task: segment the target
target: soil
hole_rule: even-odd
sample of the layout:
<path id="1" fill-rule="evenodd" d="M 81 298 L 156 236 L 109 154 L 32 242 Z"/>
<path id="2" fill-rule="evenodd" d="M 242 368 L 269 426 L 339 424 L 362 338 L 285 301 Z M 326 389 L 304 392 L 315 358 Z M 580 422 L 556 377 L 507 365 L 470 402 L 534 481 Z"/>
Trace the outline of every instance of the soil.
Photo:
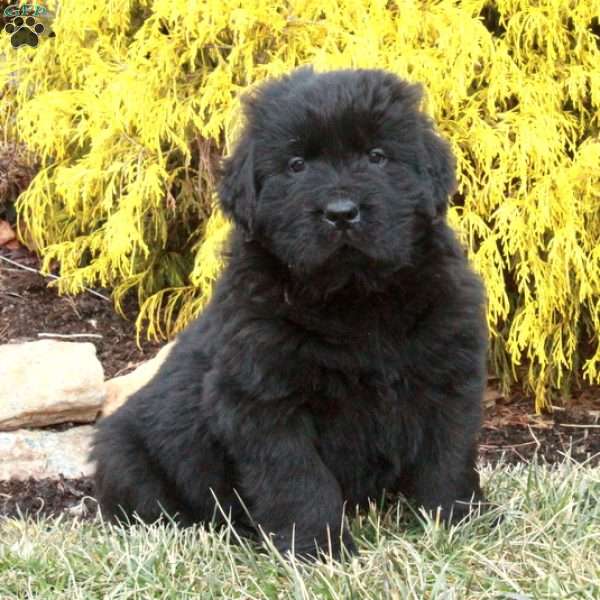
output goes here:
<path id="1" fill-rule="evenodd" d="M 23 481 L 16 480 L 0 481 L 0 518 L 5 517 L 57 517 L 61 515 L 68 517 L 76 517 L 82 520 L 93 519 L 97 513 L 97 503 L 93 497 L 93 481 L 87 477 L 78 479 L 41 479 L 37 480 L 31 479 Z"/>
<path id="2" fill-rule="evenodd" d="M 554 406 L 551 414 L 536 415 L 533 406 L 533 399 L 515 390 L 507 397 L 499 396 L 492 402 L 486 402 L 485 417 L 480 442 L 480 456 L 483 461 L 496 463 L 502 460 L 506 463 L 513 464 L 520 462 L 526 462 L 536 459 L 550 464 L 561 462 L 568 456 L 574 461 L 596 467 L 600 466 L 600 387 L 596 386 L 582 390 L 564 406 Z"/>
<path id="3" fill-rule="evenodd" d="M 47 286 L 48 279 L 0 259 L 0 343 L 41 339 L 40 334 L 92 334 L 91 338 L 80 338 L 94 343 L 107 378 L 124 373 L 156 354 L 162 343 L 144 341 L 138 348 L 135 338 L 135 305 L 126 306 L 127 319 L 118 315 L 110 302 L 87 292 L 76 297 L 58 296 L 56 290 Z M 574 460 L 600 467 L 600 386 L 578 391 L 566 407 L 555 407 L 551 415 L 534 415 L 533 399 L 515 390 L 506 398 L 496 391 L 491 379 L 485 402 L 485 420 L 480 441 L 480 456 L 483 461 L 516 463 L 535 459 L 551 463 L 562 461 L 567 454 Z M 93 518 L 97 511 L 91 479 L 55 480 L 0 481 L 0 516 L 74 516 L 84 519 Z M 9 250 L 0 246 L 0 255 L 34 270 L 38 268 L 38 259 L 21 248 Z M 110 291 L 96 290 L 108 296 Z"/>
<path id="4" fill-rule="evenodd" d="M 128 372 L 144 361 L 154 356 L 163 344 L 142 339 L 140 348 L 136 343 L 135 326 L 135 308 L 133 302 L 125 303 L 126 318 L 121 317 L 114 309 L 112 302 L 108 299 L 110 290 L 94 290 L 107 298 L 101 298 L 87 291 L 76 297 L 67 295 L 59 296 L 55 288 L 47 286 L 53 280 L 3 261 L 3 257 L 35 271 L 39 268 L 39 259 L 21 247 L 13 250 L 0 247 L 0 344 L 47 339 L 54 334 L 60 336 L 78 336 L 70 338 L 54 338 L 70 341 L 93 342 L 107 379 Z"/>

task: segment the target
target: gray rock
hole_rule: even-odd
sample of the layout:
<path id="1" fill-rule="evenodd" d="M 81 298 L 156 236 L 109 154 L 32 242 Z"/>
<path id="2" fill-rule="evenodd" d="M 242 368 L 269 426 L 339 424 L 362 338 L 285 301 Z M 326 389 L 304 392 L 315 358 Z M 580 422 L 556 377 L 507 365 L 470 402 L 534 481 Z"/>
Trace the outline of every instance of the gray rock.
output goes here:
<path id="1" fill-rule="evenodd" d="M 45 478 L 56 478 L 61 475 L 67 478 L 77 478 L 81 476 L 90 476 L 93 472 L 93 465 L 87 461 L 93 426 L 85 425 L 72 428 L 63 432 L 38 431 L 22 430 L 0 433 L 0 480 L 12 479 Z"/>
<path id="2" fill-rule="evenodd" d="M 48 340 L 16 344 L 7 344 L 0 347 L 0 432 L 26 427 L 42 426 L 65 422 L 92 422 L 99 412 L 106 394 L 103 382 L 103 369 L 96 356 L 95 346 L 90 343 L 78 343 Z"/>

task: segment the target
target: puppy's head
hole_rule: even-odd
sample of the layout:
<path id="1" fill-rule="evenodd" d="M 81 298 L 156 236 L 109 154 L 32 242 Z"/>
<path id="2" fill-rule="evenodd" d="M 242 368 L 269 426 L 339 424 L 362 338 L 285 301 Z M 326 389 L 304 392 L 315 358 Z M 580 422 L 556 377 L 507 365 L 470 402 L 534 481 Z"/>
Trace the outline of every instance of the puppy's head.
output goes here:
<path id="1" fill-rule="evenodd" d="M 285 77 L 265 83 L 244 99 L 246 126 L 233 153 L 224 163 L 219 193 L 223 210 L 253 238 L 259 241 L 281 261 L 300 273 L 309 273 L 325 265 L 351 267 L 355 263 L 404 267 L 413 264 L 416 250 L 444 219 L 448 197 L 455 189 L 454 161 L 447 143 L 435 134 L 431 121 L 419 109 L 422 89 L 381 70 L 345 70 L 316 74 L 309 68 L 302 68 Z"/>

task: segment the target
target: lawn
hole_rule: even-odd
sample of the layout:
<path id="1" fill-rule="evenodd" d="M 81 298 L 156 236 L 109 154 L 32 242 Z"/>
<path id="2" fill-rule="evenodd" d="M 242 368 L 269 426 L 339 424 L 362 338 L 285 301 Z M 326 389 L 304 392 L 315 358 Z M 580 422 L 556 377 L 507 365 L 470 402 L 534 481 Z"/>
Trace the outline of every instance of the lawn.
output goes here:
<path id="1" fill-rule="evenodd" d="M 210 532 L 201 529 L 177 530 L 169 526 L 139 527 L 124 531 L 101 523 L 69 520 L 0 520 L 0 599 L 126 598 L 327 599 L 479 599 L 600 598 L 600 469 L 566 460 L 557 465 L 482 466 L 482 476 L 491 500 L 501 506 L 491 515 L 480 516 L 468 523 L 450 528 L 441 527 L 433 521 L 414 514 L 405 502 L 395 504 L 382 513 L 376 509 L 349 520 L 360 549 L 359 556 L 345 562 L 325 561 L 312 566 L 285 559 L 272 550 L 263 553 L 249 546 L 231 543 L 232 531 Z M 499 512 L 503 516 L 498 524 L 493 521 Z"/>

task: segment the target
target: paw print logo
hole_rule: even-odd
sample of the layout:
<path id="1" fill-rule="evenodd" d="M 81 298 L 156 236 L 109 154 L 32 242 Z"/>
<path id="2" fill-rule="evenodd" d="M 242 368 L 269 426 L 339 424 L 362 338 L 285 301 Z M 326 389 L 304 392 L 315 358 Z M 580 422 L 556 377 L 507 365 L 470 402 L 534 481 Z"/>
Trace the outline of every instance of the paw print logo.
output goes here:
<path id="1" fill-rule="evenodd" d="M 34 48 L 38 45 L 40 35 L 46 30 L 42 23 L 37 23 L 34 17 L 30 16 L 24 19 L 20 17 L 15 18 L 14 21 L 7 23 L 3 30 L 10 35 L 11 44 L 15 49 L 23 45 L 28 45 Z"/>

